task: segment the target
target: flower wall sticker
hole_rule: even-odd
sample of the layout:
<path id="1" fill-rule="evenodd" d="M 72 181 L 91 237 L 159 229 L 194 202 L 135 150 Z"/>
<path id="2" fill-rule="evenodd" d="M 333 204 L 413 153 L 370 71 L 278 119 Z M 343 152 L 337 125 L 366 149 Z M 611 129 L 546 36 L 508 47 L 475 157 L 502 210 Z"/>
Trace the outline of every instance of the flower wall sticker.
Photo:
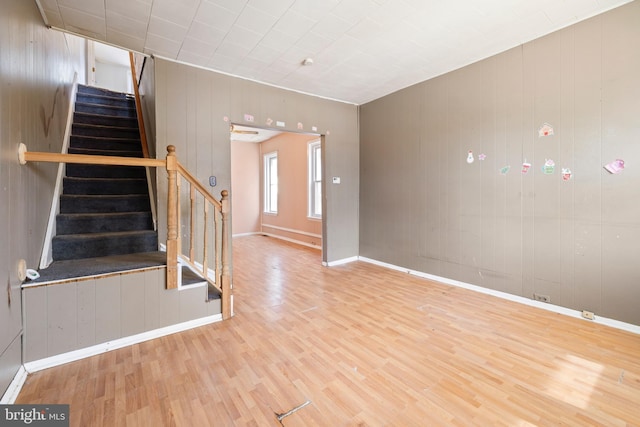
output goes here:
<path id="1" fill-rule="evenodd" d="M 552 126 L 548 123 L 545 123 L 538 129 L 539 137 L 544 137 L 554 135 L 554 130 Z"/>
<path id="2" fill-rule="evenodd" d="M 486 154 L 482 153 L 478 155 L 478 159 L 481 161 L 484 161 L 486 158 L 487 157 Z"/>

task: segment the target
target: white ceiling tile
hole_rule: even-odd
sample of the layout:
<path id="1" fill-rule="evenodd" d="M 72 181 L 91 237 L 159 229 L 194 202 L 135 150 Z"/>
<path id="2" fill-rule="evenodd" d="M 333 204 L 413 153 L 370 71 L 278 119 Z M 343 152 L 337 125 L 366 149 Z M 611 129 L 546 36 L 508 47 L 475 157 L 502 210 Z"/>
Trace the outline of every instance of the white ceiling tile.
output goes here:
<path id="1" fill-rule="evenodd" d="M 274 27 L 274 29 L 291 36 L 298 38 L 310 31 L 317 21 L 292 10 L 289 10 L 281 17 Z"/>
<path id="2" fill-rule="evenodd" d="M 41 5 L 44 10 L 59 13 L 58 8 L 58 1 L 56 0 L 39 0 L 40 5 Z"/>
<path id="3" fill-rule="evenodd" d="M 147 22 L 133 20 L 129 16 L 125 16 L 115 12 L 108 10 L 106 19 L 107 29 L 107 34 L 111 31 L 117 31 L 121 33 L 129 35 L 135 38 L 142 39 L 146 38 L 147 26 L 148 28 Z"/>
<path id="4" fill-rule="evenodd" d="M 203 39 L 198 38 L 186 37 L 183 42 L 180 51 L 181 54 L 184 51 L 201 56 L 208 58 L 208 59 L 212 57 L 219 44 L 210 44 L 209 40 Z"/>
<path id="5" fill-rule="evenodd" d="M 90 15 L 104 18 L 105 14 L 105 7 L 104 0 L 58 0 L 58 4 L 60 8 L 73 9 Z"/>
<path id="6" fill-rule="evenodd" d="M 270 15 L 275 17 L 279 17 L 282 15 L 291 7 L 295 0 L 250 0 L 248 4 L 250 6 L 260 10 Z"/>
<path id="7" fill-rule="evenodd" d="M 203 23 L 213 27 L 221 31 L 228 31 L 233 25 L 237 19 L 239 14 L 228 10 L 214 3 L 203 1 L 198 9 L 194 19 L 194 21 Z"/>
<path id="8" fill-rule="evenodd" d="M 262 39 L 262 35 L 254 32 L 245 28 L 234 26 L 227 34 L 224 41 L 234 44 L 243 46 L 249 51 L 253 49 L 258 43 Z"/>
<path id="9" fill-rule="evenodd" d="M 224 38 L 227 33 L 216 28 L 202 23 L 197 21 L 194 21 L 189 29 L 188 33 L 188 37 L 199 39 L 203 40 L 211 44 L 217 46 Z"/>
<path id="10" fill-rule="evenodd" d="M 249 4 L 241 13 L 236 22 L 235 25 L 248 29 L 260 34 L 264 34 L 272 28 L 278 19 L 258 9 L 251 7 Z"/>
<path id="11" fill-rule="evenodd" d="M 133 37 L 131 35 L 118 32 L 114 30 L 108 30 L 107 35 L 105 41 L 117 46 L 127 46 L 128 50 L 140 52 L 144 52 L 144 44 L 145 40 Z"/>
<path id="12" fill-rule="evenodd" d="M 269 64 L 276 60 L 282 53 L 281 51 L 270 48 L 262 45 L 257 45 L 248 55 L 248 57 L 264 62 L 269 63 Z"/>
<path id="13" fill-rule="evenodd" d="M 176 58 L 181 46 L 181 42 L 165 38 L 155 34 L 148 33 L 145 43 L 144 53 L 148 53 L 155 54 L 169 58 L 174 59 Z"/>
<path id="14" fill-rule="evenodd" d="M 93 38 L 103 40 L 106 34 L 105 18 L 93 15 L 74 9 L 70 9 L 60 5 L 60 11 L 64 21 L 65 29 Z"/>
<path id="15" fill-rule="evenodd" d="M 223 55 L 228 57 L 232 57 L 240 59 L 244 58 L 251 50 L 251 48 L 245 45 L 237 44 L 231 42 L 225 39 L 217 48 L 215 54 Z"/>
<path id="16" fill-rule="evenodd" d="M 227 10 L 232 12 L 237 15 L 242 11 L 247 4 L 249 0 L 206 0 L 219 6 Z"/>
<path id="17" fill-rule="evenodd" d="M 152 17 L 160 18 L 165 21 L 170 22 L 183 27 L 188 27 L 192 21 L 198 9 L 199 2 L 192 0 L 155 0 L 151 12 Z"/>
<path id="18" fill-rule="evenodd" d="M 207 67 L 210 61 L 210 57 L 202 56 L 189 51 L 181 50 L 178 55 L 177 60 L 191 64 L 203 67 Z"/>
<path id="19" fill-rule="evenodd" d="M 379 6 L 372 0 L 351 0 L 340 2 L 332 11 L 332 13 L 340 17 L 344 20 L 352 24 L 356 24 L 369 15 Z"/>
<path id="20" fill-rule="evenodd" d="M 307 51 L 312 54 L 320 52 L 332 44 L 333 40 L 331 39 L 315 33 L 316 32 L 311 31 L 298 40 L 295 46 L 299 48 Z"/>
<path id="21" fill-rule="evenodd" d="M 155 16 L 152 16 L 149 23 L 147 33 L 156 35 L 164 38 L 181 42 L 188 32 L 188 28 L 178 25 Z"/>
<path id="22" fill-rule="evenodd" d="M 271 30 L 259 43 L 260 46 L 265 46 L 269 48 L 283 52 L 288 49 L 296 43 L 297 39 L 296 37 L 290 35 L 277 30 Z"/>
<path id="23" fill-rule="evenodd" d="M 343 20 L 339 16 L 329 13 L 322 18 L 312 29 L 317 33 L 321 33 L 325 37 L 334 40 L 340 37 L 348 31 L 348 30 L 354 26 L 351 22 Z"/>
<path id="24" fill-rule="evenodd" d="M 320 1 L 316 0 L 296 0 L 294 4 L 291 7 L 291 9 L 303 15 L 316 20 L 320 19 L 329 12 L 341 2 L 338 0 L 324 0 Z"/>
<path id="25" fill-rule="evenodd" d="M 139 21 L 142 20 L 147 21 L 151 13 L 151 3 L 138 0 L 104 0 L 106 5 L 107 12 L 116 13 Z"/>

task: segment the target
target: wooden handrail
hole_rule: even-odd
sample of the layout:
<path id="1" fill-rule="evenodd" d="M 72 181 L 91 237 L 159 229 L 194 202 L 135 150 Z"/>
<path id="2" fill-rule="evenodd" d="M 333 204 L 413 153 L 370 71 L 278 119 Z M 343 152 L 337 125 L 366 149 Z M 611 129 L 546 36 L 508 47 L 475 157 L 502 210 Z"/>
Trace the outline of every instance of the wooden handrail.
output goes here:
<path id="1" fill-rule="evenodd" d="M 162 159 L 139 158 L 131 157 L 110 156 L 79 154 L 49 153 L 47 152 L 30 152 L 22 148 L 25 145 L 21 144 L 21 148 L 19 148 L 19 158 L 20 164 L 25 164 L 28 162 L 39 162 L 62 163 L 82 164 L 105 165 L 133 166 L 152 167 L 165 167 L 166 161 Z"/>
<path id="2" fill-rule="evenodd" d="M 205 199 L 211 203 L 219 209 L 223 208 L 221 202 L 214 198 L 204 186 L 186 169 L 178 162 L 178 172 L 193 186 L 205 197 Z"/>
<path id="3" fill-rule="evenodd" d="M 135 67 L 134 56 L 133 52 L 129 51 L 130 64 L 131 72 L 132 76 L 137 117 L 140 135 L 141 143 L 142 147 L 143 157 L 148 158 L 150 157 L 146 135 L 143 117 L 142 113 L 142 109 Z"/>

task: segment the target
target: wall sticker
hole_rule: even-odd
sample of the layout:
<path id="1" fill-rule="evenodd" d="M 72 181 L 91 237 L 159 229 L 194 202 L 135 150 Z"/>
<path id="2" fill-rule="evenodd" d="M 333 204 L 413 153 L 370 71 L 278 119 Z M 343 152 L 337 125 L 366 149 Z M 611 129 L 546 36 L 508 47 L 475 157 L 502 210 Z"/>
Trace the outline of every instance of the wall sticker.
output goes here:
<path id="1" fill-rule="evenodd" d="M 267 126 L 271 126 L 273 122 L 273 119 L 269 118 L 267 118 L 266 123 Z"/>
<path id="2" fill-rule="evenodd" d="M 500 170 L 500 174 L 505 175 L 509 172 L 510 168 L 510 165 L 509 165 L 502 167 Z"/>
<path id="3" fill-rule="evenodd" d="M 563 181 L 569 181 L 572 177 L 572 173 L 570 169 L 568 168 L 562 168 L 562 177 Z"/>
<path id="4" fill-rule="evenodd" d="M 551 159 L 546 159 L 545 163 L 542 167 L 542 170 L 544 174 L 553 174 L 555 170 L 555 162 Z"/>
<path id="5" fill-rule="evenodd" d="M 483 153 L 482 153 L 478 155 L 478 159 L 481 161 L 484 161 L 485 160 L 487 156 Z"/>
<path id="6" fill-rule="evenodd" d="M 466 160 L 468 164 L 470 164 L 474 162 L 474 158 L 473 153 L 471 150 L 469 150 L 467 155 L 467 159 Z"/>
<path id="7" fill-rule="evenodd" d="M 531 164 L 526 161 L 526 158 L 525 160 L 522 164 L 521 174 L 527 174 L 531 166 Z"/>
<path id="8" fill-rule="evenodd" d="M 604 166 L 605 169 L 612 174 L 618 174 L 624 170 L 625 164 L 624 160 L 620 159 L 617 159 L 613 161 Z"/>
<path id="9" fill-rule="evenodd" d="M 544 123 L 540 128 L 538 131 L 539 135 L 539 137 L 544 137 L 554 135 L 554 130 L 552 126 L 548 123 Z"/>

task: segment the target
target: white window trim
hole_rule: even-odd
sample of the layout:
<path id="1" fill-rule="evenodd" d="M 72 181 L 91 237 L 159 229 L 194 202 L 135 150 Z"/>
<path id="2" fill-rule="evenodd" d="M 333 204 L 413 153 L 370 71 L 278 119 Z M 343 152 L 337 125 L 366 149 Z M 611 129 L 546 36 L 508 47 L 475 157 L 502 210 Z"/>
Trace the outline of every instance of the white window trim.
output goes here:
<path id="1" fill-rule="evenodd" d="M 277 161 L 278 155 L 278 151 L 273 151 L 275 152 L 270 152 L 263 155 L 263 178 L 264 182 L 263 191 L 263 212 L 266 214 L 276 215 L 278 212 L 278 201 L 276 198 L 276 210 L 271 210 L 270 208 L 272 183 L 271 182 L 271 165 L 270 161 L 275 158 Z M 275 191 L 277 192 L 277 186 Z"/>
<path id="2" fill-rule="evenodd" d="M 322 214 L 314 214 L 315 202 L 314 203 L 315 191 L 314 181 L 315 163 L 315 157 L 317 152 L 321 157 L 321 140 L 317 139 L 308 143 L 308 198 L 307 196 L 308 206 L 307 216 L 311 219 L 322 219 Z M 321 176 L 320 183 L 321 188 L 320 192 L 322 193 L 322 169 L 320 172 Z M 322 205 L 322 194 L 320 194 L 320 202 Z"/>

